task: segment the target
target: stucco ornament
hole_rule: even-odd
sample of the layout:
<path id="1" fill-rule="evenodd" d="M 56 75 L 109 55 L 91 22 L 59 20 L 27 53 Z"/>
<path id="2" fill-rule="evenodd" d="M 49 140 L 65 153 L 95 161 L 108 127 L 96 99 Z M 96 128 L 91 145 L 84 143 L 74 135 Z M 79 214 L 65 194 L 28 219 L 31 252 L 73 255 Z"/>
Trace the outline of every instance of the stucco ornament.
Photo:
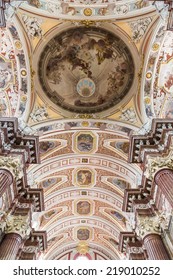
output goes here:
<path id="1" fill-rule="evenodd" d="M 22 18 L 27 30 L 28 34 L 28 36 L 32 38 L 37 37 L 42 37 L 42 30 L 41 28 L 42 20 L 34 17 L 30 17 L 26 15 L 25 16 L 24 14 Z"/>
<path id="2" fill-rule="evenodd" d="M 166 168 L 173 169 L 173 151 L 171 151 L 167 157 L 160 157 L 158 156 L 154 158 L 148 156 L 148 158 L 146 166 L 145 175 L 148 179 L 153 180 L 154 176 L 156 172 L 163 168 Z"/>
<path id="3" fill-rule="evenodd" d="M 21 132 L 21 134 L 30 135 L 38 135 L 38 131 L 34 128 L 29 125 L 28 123 L 21 119 L 18 119 L 19 127 L 19 128 Z"/>
<path id="4" fill-rule="evenodd" d="M 148 217 L 138 216 L 137 218 L 137 222 L 136 231 L 137 235 L 143 238 L 147 235 L 150 234 L 161 234 L 161 230 L 164 229 L 168 228 L 168 220 L 164 213 L 160 213 L 153 216 L 146 216 Z"/>
<path id="5" fill-rule="evenodd" d="M 31 118 L 33 122 L 38 122 L 44 120 L 48 118 L 48 115 L 47 108 L 43 106 L 41 107 L 38 106 L 34 108 L 36 109 L 30 114 L 30 118 Z"/>
<path id="6" fill-rule="evenodd" d="M 135 110 L 131 107 L 130 108 L 124 109 L 123 108 L 122 113 L 119 118 L 123 121 L 125 121 L 133 123 L 137 122 L 137 119 Z"/>
<path id="7" fill-rule="evenodd" d="M 20 156 L 16 157 L 6 157 L 0 156 L 0 167 L 4 168 L 11 172 L 14 176 L 17 180 L 18 179 L 22 178 L 23 174 L 23 164 L 21 164 L 21 158 Z"/>
<path id="8" fill-rule="evenodd" d="M 28 237 L 29 237 L 31 230 L 29 218 L 29 215 L 22 216 L 20 215 L 14 216 L 16 215 L 8 215 L 6 219 L 6 224 L 5 233 L 16 233 L 18 234 L 24 239 Z"/>
<path id="9" fill-rule="evenodd" d="M 151 17 L 147 17 L 149 18 L 140 19 L 134 22 L 130 23 L 130 26 L 132 30 L 132 40 L 137 43 L 142 39 L 145 33 L 146 32 L 149 25 L 152 21 L 152 18 Z"/>

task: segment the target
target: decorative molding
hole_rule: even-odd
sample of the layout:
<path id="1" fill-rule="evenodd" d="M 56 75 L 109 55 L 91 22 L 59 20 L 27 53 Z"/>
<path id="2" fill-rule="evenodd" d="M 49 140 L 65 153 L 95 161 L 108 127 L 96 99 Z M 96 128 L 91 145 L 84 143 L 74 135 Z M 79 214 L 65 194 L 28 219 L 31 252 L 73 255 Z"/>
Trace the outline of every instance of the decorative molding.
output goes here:
<path id="1" fill-rule="evenodd" d="M 129 16 L 133 13 L 133 17 L 148 12 L 153 11 L 154 8 L 151 5 L 150 1 L 132 0 L 127 1 L 125 0 L 118 1 L 114 0 L 65 0 L 67 1 L 59 0 L 29 0 L 29 3 L 32 7 L 32 11 L 38 13 L 37 9 L 38 9 L 49 15 L 60 18 L 72 20 L 83 19 L 88 19 L 91 21 L 95 20 L 96 21 L 103 19 L 103 20 L 110 19 L 119 19 L 127 17 L 127 13 Z"/>
<path id="2" fill-rule="evenodd" d="M 138 254 L 142 254 L 143 252 L 143 248 L 141 247 L 128 247 L 128 253 L 130 254 L 131 253 Z"/>
<path id="3" fill-rule="evenodd" d="M 25 247 L 21 250 L 25 253 L 36 253 L 38 250 L 38 248 L 34 246 L 23 246 Z"/>

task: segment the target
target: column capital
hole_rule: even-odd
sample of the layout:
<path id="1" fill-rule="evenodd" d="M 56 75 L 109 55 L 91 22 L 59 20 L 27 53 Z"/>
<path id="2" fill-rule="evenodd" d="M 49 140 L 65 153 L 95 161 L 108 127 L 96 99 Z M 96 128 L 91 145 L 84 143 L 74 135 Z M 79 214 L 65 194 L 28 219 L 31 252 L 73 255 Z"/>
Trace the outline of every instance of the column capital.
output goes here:
<path id="1" fill-rule="evenodd" d="M 6 219 L 6 223 L 5 234 L 11 233 L 15 233 L 19 234 L 22 238 L 23 239 L 25 239 L 29 237 L 31 232 L 30 220 L 29 215 L 23 215 L 25 216 L 19 215 L 8 215 Z"/>
<path id="2" fill-rule="evenodd" d="M 160 235 L 161 233 L 161 231 L 164 227 L 164 229 L 168 227 L 168 220 L 163 213 L 159 213 L 154 216 L 149 216 L 137 215 L 136 220 L 136 232 L 139 237 L 143 239 L 146 236 L 149 234 L 156 234 Z"/>
<path id="3" fill-rule="evenodd" d="M 147 158 L 145 173 L 144 173 L 147 179 L 153 180 L 155 175 L 159 170 L 164 169 L 168 169 L 173 170 L 173 150 L 171 150 L 167 157 L 160 156 L 154 157 L 148 155 Z"/>
<path id="4" fill-rule="evenodd" d="M 6 169 L 11 172 L 14 176 L 14 177 L 18 179 L 22 178 L 23 174 L 23 166 L 21 158 L 21 156 L 10 156 L 6 157 L 4 156 L 0 156 L 0 168 Z"/>

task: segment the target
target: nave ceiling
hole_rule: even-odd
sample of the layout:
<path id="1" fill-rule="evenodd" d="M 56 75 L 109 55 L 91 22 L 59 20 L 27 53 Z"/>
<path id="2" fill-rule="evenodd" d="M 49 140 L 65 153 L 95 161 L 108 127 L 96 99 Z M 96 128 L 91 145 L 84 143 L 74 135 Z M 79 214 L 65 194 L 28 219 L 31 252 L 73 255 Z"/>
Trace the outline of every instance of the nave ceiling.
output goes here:
<path id="1" fill-rule="evenodd" d="M 173 71 L 172 67 L 173 55 L 173 33 L 165 30 L 165 25 L 151 3 L 140 1 L 49 1 L 31 1 L 30 5 L 25 3 L 20 5 L 16 11 L 6 10 L 9 17 L 6 27 L 0 29 L 0 65 L 2 74 L 0 79 L 0 113 L 1 117 L 13 116 L 18 118 L 20 127 L 24 134 L 39 134 L 41 164 L 29 167 L 27 171 L 30 186 L 44 189 L 45 211 L 39 214 L 33 214 L 33 227 L 47 231 L 48 241 L 48 249 L 43 258 L 50 259 L 75 259 L 80 252 L 86 253 L 87 258 L 98 259 L 118 259 L 123 257 L 118 250 L 119 232 L 131 229 L 131 217 L 122 211 L 123 195 L 124 189 L 137 187 L 141 180 L 142 166 L 128 163 L 129 137 L 132 133 L 140 132 L 144 124 L 149 124 L 153 117 L 172 118 L 173 114 L 172 109 Z"/>

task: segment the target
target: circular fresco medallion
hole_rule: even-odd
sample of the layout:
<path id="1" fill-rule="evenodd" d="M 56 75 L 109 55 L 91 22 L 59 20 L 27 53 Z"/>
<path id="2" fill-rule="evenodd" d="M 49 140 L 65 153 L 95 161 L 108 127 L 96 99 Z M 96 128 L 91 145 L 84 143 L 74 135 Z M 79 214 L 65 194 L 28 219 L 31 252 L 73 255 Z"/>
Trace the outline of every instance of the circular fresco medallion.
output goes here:
<path id="1" fill-rule="evenodd" d="M 39 65 L 39 77 L 42 88 L 52 102 L 66 110 L 77 113 L 94 113 L 103 111 L 112 107 L 119 103 L 127 94 L 133 82 L 134 74 L 134 65 L 131 53 L 123 41 L 112 33 L 103 29 L 95 27 L 79 27 L 74 29 L 70 29 L 59 34 L 48 42 L 41 55 Z"/>

